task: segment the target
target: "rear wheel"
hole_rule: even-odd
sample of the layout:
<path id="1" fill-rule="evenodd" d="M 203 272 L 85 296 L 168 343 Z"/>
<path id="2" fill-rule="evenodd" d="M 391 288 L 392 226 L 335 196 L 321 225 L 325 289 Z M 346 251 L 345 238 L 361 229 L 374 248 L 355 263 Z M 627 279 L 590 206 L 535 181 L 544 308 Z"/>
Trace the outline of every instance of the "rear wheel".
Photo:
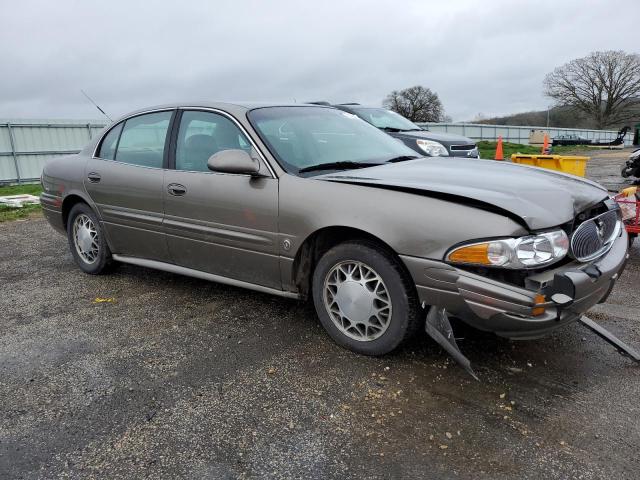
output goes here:
<path id="1" fill-rule="evenodd" d="M 94 274 L 98 274 L 105 273 L 112 264 L 111 253 L 106 243 L 102 228 L 93 210 L 86 203 L 78 203 L 71 210 L 68 217 L 67 228 L 67 233 L 70 249 L 76 263 L 85 273 Z"/>
<path id="2" fill-rule="evenodd" d="M 323 255 L 315 269 L 312 288 L 315 307 L 322 324 L 329 334 L 338 344 L 356 352 L 369 355 L 381 355 L 392 351 L 415 333 L 419 324 L 419 307 L 414 286 L 396 258 L 373 243 L 352 241 L 334 247 Z"/>

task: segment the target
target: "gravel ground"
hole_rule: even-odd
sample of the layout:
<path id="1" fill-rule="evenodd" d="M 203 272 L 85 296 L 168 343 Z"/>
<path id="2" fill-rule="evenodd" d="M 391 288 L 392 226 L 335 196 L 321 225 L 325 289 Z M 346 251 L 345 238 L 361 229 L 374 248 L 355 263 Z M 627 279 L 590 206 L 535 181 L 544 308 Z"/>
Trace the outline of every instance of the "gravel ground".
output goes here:
<path id="1" fill-rule="evenodd" d="M 571 325 L 548 338 L 531 342 L 515 342 L 467 329 L 459 329 L 461 347 L 473 363 L 482 380 L 476 383 L 424 334 L 397 353 L 381 358 L 360 357 L 336 346 L 323 332 L 310 305 L 143 268 L 121 266 L 112 275 L 95 277 L 82 274 L 74 265 L 63 237 L 55 233 L 42 218 L 0 224 L 0 278 L 2 282 L 0 336 L 0 478 L 494 478 L 629 478 L 638 478 L 640 438 L 640 368 L 579 324 Z M 635 245 L 628 268 L 606 304 L 595 307 L 590 315 L 631 344 L 640 345 L 640 248 Z M 588 175 L 613 187 L 620 183 L 617 168 L 627 153 L 592 152 Z"/>

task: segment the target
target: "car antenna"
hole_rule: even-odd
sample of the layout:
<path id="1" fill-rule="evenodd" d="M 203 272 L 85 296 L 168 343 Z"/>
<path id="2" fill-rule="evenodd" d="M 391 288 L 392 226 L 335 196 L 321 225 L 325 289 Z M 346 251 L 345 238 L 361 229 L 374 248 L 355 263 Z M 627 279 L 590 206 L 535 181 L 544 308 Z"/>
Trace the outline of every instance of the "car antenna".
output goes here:
<path id="1" fill-rule="evenodd" d="M 109 121 L 114 122 L 97 103 L 87 94 L 84 90 L 80 89 L 81 93 L 101 112 Z"/>

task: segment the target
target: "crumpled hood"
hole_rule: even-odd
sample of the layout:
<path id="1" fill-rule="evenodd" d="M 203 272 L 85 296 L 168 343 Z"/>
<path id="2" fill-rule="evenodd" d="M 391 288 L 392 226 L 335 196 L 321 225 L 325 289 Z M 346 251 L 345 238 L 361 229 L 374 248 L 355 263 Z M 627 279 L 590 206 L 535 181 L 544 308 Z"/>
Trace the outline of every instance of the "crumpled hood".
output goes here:
<path id="1" fill-rule="evenodd" d="M 489 160 L 473 160 L 432 157 L 317 176 L 316 179 L 382 187 L 389 187 L 401 190 L 432 192 L 441 195 L 452 195 L 492 205 L 520 217 L 531 230 L 550 228 L 569 222 L 579 213 L 607 198 L 607 190 L 594 182 L 551 170 Z"/>

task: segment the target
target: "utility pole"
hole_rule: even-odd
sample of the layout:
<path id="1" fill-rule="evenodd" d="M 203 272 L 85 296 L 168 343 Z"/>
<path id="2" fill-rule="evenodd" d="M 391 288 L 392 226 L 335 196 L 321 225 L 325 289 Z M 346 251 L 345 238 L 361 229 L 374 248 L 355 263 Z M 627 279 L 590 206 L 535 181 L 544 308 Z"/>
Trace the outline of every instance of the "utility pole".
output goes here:
<path id="1" fill-rule="evenodd" d="M 547 111 L 547 116 L 546 127 L 549 128 L 550 120 L 550 112 L 551 106 L 548 106 Z"/>

